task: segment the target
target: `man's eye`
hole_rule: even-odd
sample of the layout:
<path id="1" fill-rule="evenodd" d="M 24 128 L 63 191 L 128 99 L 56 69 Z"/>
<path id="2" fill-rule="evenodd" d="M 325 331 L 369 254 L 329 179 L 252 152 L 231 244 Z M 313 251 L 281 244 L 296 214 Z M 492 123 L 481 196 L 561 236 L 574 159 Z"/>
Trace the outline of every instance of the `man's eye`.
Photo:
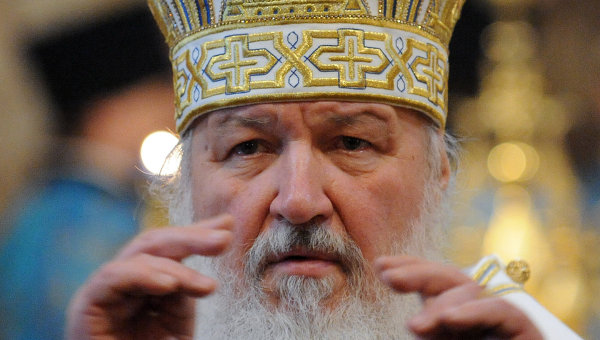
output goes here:
<path id="1" fill-rule="evenodd" d="M 259 152 L 260 142 L 257 140 L 249 140 L 251 141 L 246 141 L 241 143 L 237 145 L 232 149 L 231 154 L 242 156 L 255 154 L 255 153 Z"/>
<path id="2" fill-rule="evenodd" d="M 354 137 L 346 136 L 342 136 L 341 138 L 341 142 L 343 149 L 350 151 L 354 151 L 363 149 L 368 147 L 372 144 L 362 139 Z"/>

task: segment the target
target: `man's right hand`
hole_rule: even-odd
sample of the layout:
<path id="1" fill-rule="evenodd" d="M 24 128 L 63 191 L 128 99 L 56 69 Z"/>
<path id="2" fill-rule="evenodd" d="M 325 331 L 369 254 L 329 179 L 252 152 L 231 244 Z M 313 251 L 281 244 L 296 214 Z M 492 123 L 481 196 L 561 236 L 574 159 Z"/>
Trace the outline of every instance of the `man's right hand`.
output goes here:
<path id="1" fill-rule="evenodd" d="M 113 260 L 102 267 L 81 287 L 71 302 L 68 312 L 67 339 L 192 339 L 194 322 L 194 298 L 210 294 L 216 287 L 215 281 L 182 264 L 181 260 L 191 255 L 215 256 L 222 253 L 228 246 L 232 239 L 231 229 L 234 219 L 230 216 L 220 216 L 185 227 L 168 227 L 142 233 L 126 246 L 122 250 Z"/>

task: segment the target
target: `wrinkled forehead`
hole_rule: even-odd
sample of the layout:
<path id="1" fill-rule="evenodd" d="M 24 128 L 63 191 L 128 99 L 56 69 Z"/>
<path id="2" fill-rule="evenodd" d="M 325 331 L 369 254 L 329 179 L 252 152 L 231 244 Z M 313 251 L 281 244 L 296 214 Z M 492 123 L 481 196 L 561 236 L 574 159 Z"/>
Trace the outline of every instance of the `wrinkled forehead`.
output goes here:
<path id="1" fill-rule="evenodd" d="M 363 122 L 369 122 L 381 126 L 395 124 L 404 120 L 418 120 L 422 125 L 437 126 L 437 124 L 418 111 L 412 109 L 384 104 L 365 102 L 317 101 L 305 102 L 268 103 L 248 105 L 217 110 L 198 118 L 191 130 L 198 130 L 206 128 L 213 129 L 220 126 L 240 124 L 247 126 L 274 126 L 285 121 L 289 122 L 299 118 L 305 124 L 333 123 L 332 126 L 341 125 L 348 125 Z"/>

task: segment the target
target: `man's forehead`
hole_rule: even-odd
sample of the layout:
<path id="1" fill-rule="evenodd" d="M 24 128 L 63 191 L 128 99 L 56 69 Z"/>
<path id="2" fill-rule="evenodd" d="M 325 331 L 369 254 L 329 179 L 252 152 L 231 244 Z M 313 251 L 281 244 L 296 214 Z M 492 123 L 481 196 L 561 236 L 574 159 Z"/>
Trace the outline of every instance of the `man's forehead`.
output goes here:
<path id="1" fill-rule="evenodd" d="M 322 118 L 329 121 L 351 123 L 358 121 L 363 117 L 367 117 L 380 120 L 384 122 L 389 122 L 398 114 L 398 110 L 410 111 L 407 109 L 398 108 L 385 104 L 358 102 L 316 101 L 310 102 L 272 103 L 256 104 L 218 110 L 207 115 L 209 121 L 209 125 L 221 125 L 229 123 L 242 122 L 262 124 L 274 123 L 285 115 L 288 114 L 300 113 L 307 118 L 316 119 Z"/>

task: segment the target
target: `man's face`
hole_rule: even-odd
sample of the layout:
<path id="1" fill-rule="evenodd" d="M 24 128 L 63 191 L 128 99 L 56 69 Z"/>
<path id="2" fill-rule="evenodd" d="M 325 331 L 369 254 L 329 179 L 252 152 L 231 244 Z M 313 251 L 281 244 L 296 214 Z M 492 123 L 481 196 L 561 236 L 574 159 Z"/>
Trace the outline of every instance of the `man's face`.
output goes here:
<path id="1" fill-rule="evenodd" d="M 211 113 L 194 126 L 191 159 L 195 219 L 207 218 L 225 212 L 235 217 L 234 240 L 226 264 L 242 274 L 246 254 L 257 238 L 271 228 L 277 228 L 284 222 L 296 229 L 315 224 L 354 241 L 367 261 L 371 262 L 379 256 L 390 254 L 397 243 L 407 236 L 411 223 L 419 217 L 426 182 L 429 178 L 427 120 L 412 111 L 379 104 L 330 102 L 308 102 L 253 105 Z M 261 286 L 273 299 L 277 300 L 275 283 L 278 277 L 297 276 L 329 279 L 333 284 L 334 297 L 344 292 L 348 281 L 341 259 L 323 252 L 314 253 L 305 249 L 292 249 L 285 254 L 269 260 L 261 277 Z M 448 179 L 448 164 L 444 153 L 442 175 L 437 177 L 437 185 L 444 188 Z"/>

